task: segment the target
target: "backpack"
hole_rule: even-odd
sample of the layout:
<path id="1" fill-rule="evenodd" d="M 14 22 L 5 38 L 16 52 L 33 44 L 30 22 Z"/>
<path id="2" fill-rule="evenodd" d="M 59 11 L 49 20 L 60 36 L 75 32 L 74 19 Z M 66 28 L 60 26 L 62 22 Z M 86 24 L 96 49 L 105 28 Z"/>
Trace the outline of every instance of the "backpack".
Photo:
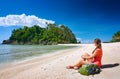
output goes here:
<path id="1" fill-rule="evenodd" d="M 84 64 L 86 65 L 82 65 L 82 66 L 78 71 L 80 74 L 88 76 L 91 75 L 97 74 L 101 72 L 101 70 L 97 65 L 93 64 Z"/>

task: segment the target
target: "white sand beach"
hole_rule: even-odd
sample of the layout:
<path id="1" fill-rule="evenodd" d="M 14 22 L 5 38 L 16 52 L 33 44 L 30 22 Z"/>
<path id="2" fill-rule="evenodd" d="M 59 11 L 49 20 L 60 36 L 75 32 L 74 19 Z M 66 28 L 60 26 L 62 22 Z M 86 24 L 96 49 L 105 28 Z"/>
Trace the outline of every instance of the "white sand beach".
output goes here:
<path id="1" fill-rule="evenodd" d="M 0 79 L 120 79 L 120 47 L 120 43 L 103 43 L 102 46 L 103 50 L 103 54 L 102 63 L 104 68 L 102 70 L 100 74 L 95 74 L 94 76 L 90 75 L 91 76 L 86 76 L 79 74 L 77 70 L 71 69 L 66 69 L 66 66 L 72 64 L 73 64 L 79 60 L 80 60 L 82 54 L 86 52 L 91 54 L 91 53 L 94 49 L 95 48 L 93 44 L 78 44 L 76 45 L 80 47 L 78 47 L 70 49 L 67 49 L 63 51 L 59 51 L 59 53 L 55 54 L 48 55 L 43 57 L 33 59 L 29 61 L 24 62 L 16 64 L 13 64 L 7 67 L 1 68 L 0 69 Z"/>

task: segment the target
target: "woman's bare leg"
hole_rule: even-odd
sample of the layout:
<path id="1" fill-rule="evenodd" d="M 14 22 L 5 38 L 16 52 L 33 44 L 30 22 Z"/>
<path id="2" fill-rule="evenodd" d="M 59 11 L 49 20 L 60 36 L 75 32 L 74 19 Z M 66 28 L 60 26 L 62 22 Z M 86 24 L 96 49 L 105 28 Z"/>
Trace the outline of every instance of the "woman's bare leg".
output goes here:
<path id="1" fill-rule="evenodd" d="M 87 61 L 83 59 L 81 59 L 81 60 L 74 64 L 73 67 L 80 67 L 84 64 L 90 64 L 92 62 L 88 61 Z"/>
<path id="2" fill-rule="evenodd" d="M 91 62 L 91 60 L 86 59 L 82 58 L 82 59 L 78 61 L 78 62 L 73 65 L 70 65 L 65 68 L 71 69 L 70 68 L 78 67 L 78 68 L 82 66 L 84 64 L 90 64 Z M 86 56 L 91 56 L 87 53 L 83 54 Z"/>
<path id="3" fill-rule="evenodd" d="M 80 67 L 84 64 L 90 64 L 91 63 L 91 59 L 86 59 L 82 58 L 82 59 L 73 65 L 73 67 Z M 87 53 L 82 54 L 85 56 L 91 56 Z"/>

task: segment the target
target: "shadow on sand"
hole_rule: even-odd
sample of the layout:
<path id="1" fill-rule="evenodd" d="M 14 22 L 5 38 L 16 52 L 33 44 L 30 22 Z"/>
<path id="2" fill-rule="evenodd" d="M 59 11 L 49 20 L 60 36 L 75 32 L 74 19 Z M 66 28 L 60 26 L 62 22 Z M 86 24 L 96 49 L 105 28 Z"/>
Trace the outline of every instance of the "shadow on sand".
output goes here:
<path id="1" fill-rule="evenodd" d="M 119 63 L 115 63 L 113 64 L 106 64 L 102 65 L 101 69 L 99 73 L 96 73 L 97 74 L 101 74 L 100 73 L 102 70 L 103 69 L 108 68 L 112 68 L 120 65 Z M 95 75 L 95 74 L 94 74 L 94 75 Z"/>
<path id="2" fill-rule="evenodd" d="M 120 65 L 119 63 L 115 63 L 113 64 L 108 64 L 102 65 L 101 69 L 108 68 L 110 68 L 115 67 Z"/>

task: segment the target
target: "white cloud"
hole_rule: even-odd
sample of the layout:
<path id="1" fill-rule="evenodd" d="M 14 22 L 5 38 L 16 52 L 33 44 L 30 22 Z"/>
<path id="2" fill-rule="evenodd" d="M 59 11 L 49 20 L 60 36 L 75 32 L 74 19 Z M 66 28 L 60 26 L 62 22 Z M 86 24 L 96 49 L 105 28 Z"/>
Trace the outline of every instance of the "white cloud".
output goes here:
<path id="1" fill-rule="evenodd" d="M 85 43 L 85 44 L 89 43 L 93 43 L 93 40 L 85 39 L 80 38 L 76 38 L 78 43 L 80 40 L 81 43 Z"/>
<path id="2" fill-rule="evenodd" d="M 91 40 L 84 40 L 81 42 L 86 43 L 93 43 L 93 41 Z"/>
<path id="3" fill-rule="evenodd" d="M 0 17 L 0 26 L 29 26 L 30 27 L 34 25 L 38 25 L 42 27 L 46 27 L 46 23 L 49 23 L 47 24 L 52 23 L 50 24 L 56 23 L 54 21 L 50 20 L 43 19 L 36 17 L 38 16 L 32 15 L 28 15 L 28 16 L 24 14 L 20 14 L 22 15 L 8 15 L 5 17 Z"/>
<path id="4" fill-rule="evenodd" d="M 78 42 L 83 40 L 80 38 L 76 38 L 77 39 L 77 43 Z"/>

